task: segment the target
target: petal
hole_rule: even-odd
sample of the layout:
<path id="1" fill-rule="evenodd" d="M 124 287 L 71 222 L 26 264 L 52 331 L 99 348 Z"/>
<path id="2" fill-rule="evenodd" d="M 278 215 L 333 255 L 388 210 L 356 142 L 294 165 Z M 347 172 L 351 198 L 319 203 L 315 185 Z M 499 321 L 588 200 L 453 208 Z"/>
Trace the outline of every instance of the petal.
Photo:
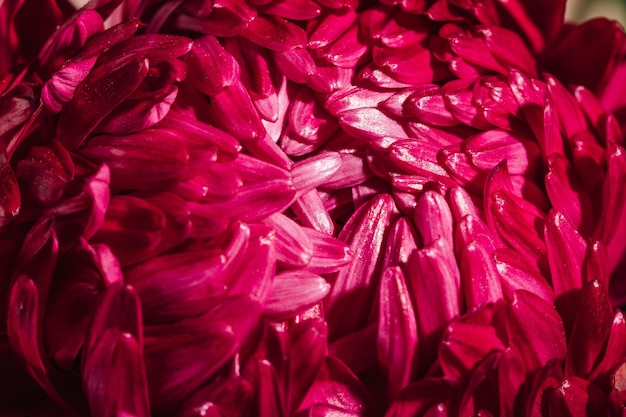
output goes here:
<path id="1" fill-rule="evenodd" d="M 307 235 L 313 246 L 312 256 L 309 263 L 306 267 L 308 271 L 319 274 L 324 274 L 337 272 L 350 263 L 354 257 L 350 247 L 338 239 L 317 230 L 308 228 L 303 229 Z"/>
<path id="2" fill-rule="evenodd" d="M 369 143 L 379 143 L 384 137 L 399 138 L 408 138 L 407 134 L 399 121 L 388 116 L 376 108 L 359 108 L 361 109 L 345 110 L 338 115 L 340 126 L 349 134 L 354 137 L 365 141 Z"/>
<path id="3" fill-rule="evenodd" d="M 7 162 L 0 162 L 0 226 L 4 226 L 11 223 L 13 219 L 19 212 L 21 205 L 21 197 L 17 179 L 13 170 Z"/>
<path id="4" fill-rule="evenodd" d="M 589 282 L 583 290 L 575 323 L 569 338 L 568 351 L 564 367 L 565 377 L 578 376 L 582 378 L 587 378 L 599 360 L 601 352 L 605 346 L 610 333 L 613 319 L 613 311 L 608 299 L 608 290 L 599 281 L 595 280 Z"/>
<path id="5" fill-rule="evenodd" d="M 332 236 L 334 233 L 335 226 L 332 219 L 318 193 L 317 190 L 312 190 L 303 194 L 296 200 L 294 202 L 291 207 L 302 224 L 315 230 Z"/>
<path id="6" fill-rule="evenodd" d="M 148 398 L 147 383 L 142 354 L 141 325 L 141 312 L 137 295 L 130 289 L 115 285 L 105 292 L 101 303 L 93 318 L 87 338 L 86 348 L 83 353 L 83 385 L 92 415 L 102 417 L 125 412 L 136 416 L 150 416 Z"/>
<path id="7" fill-rule="evenodd" d="M 141 83 L 149 71 L 146 59 L 134 58 L 136 59 L 121 59 L 96 66 L 76 89 L 74 97 L 69 102 L 62 113 L 57 126 L 57 138 L 70 150 L 76 150 L 101 120 L 116 106 L 132 93 Z M 111 94 L 112 90 L 116 94 Z"/>
<path id="8" fill-rule="evenodd" d="M 553 391 L 550 400 L 550 415 L 558 417 L 567 416 L 602 415 L 606 413 L 607 397 L 600 389 L 584 379 L 573 376 L 565 379 L 559 387 Z"/>
<path id="9" fill-rule="evenodd" d="M 313 255 L 313 244 L 304 229 L 294 221 L 284 215 L 276 212 L 261 222 L 274 229 L 276 236 L 275 244 L 277 261 L 289 267 L 303 267 L 309 264 Z"/>
<path id="10" fill-rule="evenodd" d="M 127 283 L 133 286 L 140 296 L 145 324 L 166 323 L 176 321 L 183 318 L 200 314 L 208 309 L 226 293 L 226 285 L 227 279 L 224 269 L 226 261 L 225 256 L 210 250 L 172 253 L 149 259 L 124 270 L 124 275 Z"/>
<path id="11" fill-rule="evenodd" d="M 375 198 L 355 212 L 340 234 L 339 239 L 349 244 L 355 258 L 348 266 L 338 273 L 334 281 L 333 287 L 324 304 L 329 324 L 329 339 L 334 339 L 362 326 L 364 318 L 368 316 L 371 303 L 374 296 L 373 291 L 375 287 L 376 272 L 378 268 L 378 258 L 381 252 L 386 230 L 389 224 L 393 203 L 392 197 L 383 194 Z"/>
<path id="12" fill-rule="evenodd" d="M 225 88 L 233 85 L 240 75 L 240 71 L 239 66 L 231 54 L 224 49 L 215 37 L 211 36 L 206 36 L 195 40 L 190 51 L 185 57 L 185 61 L 188 66 L 191 80 L 197 88 L 205 94 L 212 96 L 217 94 Z"/>
<path id="13" fill-rule="evenodd" d="M 321 301 L 330 291 L 330 284 L 325 279 L 318 275 L 305 271 L 296 271 L 284 272 L 277 274 L 274 280 L 264 307 L 264 314 L 275 320 L 291 317 L 302 312 Z"/>
<path id="14" fill-rule="evenodd" d="M 242 83 L 236 81 L 231 85 L 224 88 L 218 93 L 211 97 L 211 111 L 214 118 L 219 121 L 219 125 L 225 130 L 237 138 L 243 140 L 259 140 L 265 136 L 266 132 L 259 115 L 253 104 L 247 91 Z"/>
<path id="15" fill-rule="evenodd" d="M 341 154 L 334 152 L 325 152 L 313 157 L 304 159 L 296 163 L 292 168 L 292 176 L 294 185 L 298 191 L 297 194 L 298 197 L 320 186 L 327 186 L 328 180 L 332 179 L 335 174 L 341 169 L 343 162 L 343 158 Z"/>
<path id="16" fill-rule="evenodd" d="M 378 337 L 377 341 L 379 362 L 387 379 L 388 396 L 395 397 L 409 382 L 414 364 L 414 355 L 418 340 L 417 335 L 417 327 L 415 316 L 402 270 L 398 266 L 386 268 L 381 277 L 379 300 L 380 309 L 378 323 Z"/>
<path id="17" fill-rule="evenodd" d="M 273 16 L 264 17 L 259 16 L 248 24 L 247 28 L 242 33 L 243 36 L 260 45 L 266 48 L 277 51 L 282 52 L 299 47 L 305 47 L 307 38 L 305 32 L 298 26 L 281 18 Z"/>
<path id="18" fill-rule="evenodd" d="M 562 321 L 552 304 L 544 301 L 532 293 L 523 290 L 519 290 L 514 293 L 514 297 L 509 308 L 511 331 L 513 338 L 512 343 L 516 344 L 526 364 L 526 367 L 530 372 L 545 365 L 552 359 L 563 360 L 566 354 L 566 345 L 565 332 Z"/>

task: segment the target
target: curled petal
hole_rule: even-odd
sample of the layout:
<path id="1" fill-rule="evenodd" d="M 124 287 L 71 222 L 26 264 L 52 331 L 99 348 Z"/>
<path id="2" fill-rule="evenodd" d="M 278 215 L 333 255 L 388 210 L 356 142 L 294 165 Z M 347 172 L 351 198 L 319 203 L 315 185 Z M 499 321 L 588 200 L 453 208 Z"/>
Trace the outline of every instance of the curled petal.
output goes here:
<path id="1" fill-rule="evenodd" d="M 305 310 L 321 301 L 329 292 L 330 286 L 325 279 L 318 275 L 305 271 L 290 271 L 277 274 L 274 280 L 264 307 L 264 313 L 274 319 L 279 319 L 282 317 L 291 317 Z"/>

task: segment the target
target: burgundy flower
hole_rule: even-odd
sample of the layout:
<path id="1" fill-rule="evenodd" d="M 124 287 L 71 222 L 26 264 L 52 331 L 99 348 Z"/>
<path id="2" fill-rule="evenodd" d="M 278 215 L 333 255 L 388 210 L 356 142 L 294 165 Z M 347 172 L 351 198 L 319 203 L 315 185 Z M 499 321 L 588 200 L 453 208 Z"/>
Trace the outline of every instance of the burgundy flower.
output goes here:
<path id="1" fill-rule="evenodd" d="M 563 23 L 564 2 L 430 0 L 410 1 L 279 0 L 151 1 L 93 0 L 77 10 L 66 2 L 27 0 L 0 4 L 0 219 L 0 294 L 7 302 L 0 321 L 0 414 L 10 416 L 466 416 L 621 416 L 626 403 L 626 323 L 622 314 L 626 244 L 626 154 L 623 147 L 624 32 L 618 25 L 602 18 L 579 25 Z"/>

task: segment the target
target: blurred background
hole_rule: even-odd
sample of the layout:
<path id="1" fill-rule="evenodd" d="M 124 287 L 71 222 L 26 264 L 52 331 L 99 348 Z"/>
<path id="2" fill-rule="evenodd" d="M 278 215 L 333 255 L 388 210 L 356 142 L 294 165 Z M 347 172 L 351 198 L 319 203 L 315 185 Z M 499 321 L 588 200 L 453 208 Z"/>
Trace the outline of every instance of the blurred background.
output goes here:
<path id="1" fill-rule="evenodd" d="M 566 12 L 566 20 L 571 21 L 583 21 L 594 17 L 598 17 L 602 16 L 619 21 L 623 27 L 626 27 L 626 0 L 568 0 Z"/>

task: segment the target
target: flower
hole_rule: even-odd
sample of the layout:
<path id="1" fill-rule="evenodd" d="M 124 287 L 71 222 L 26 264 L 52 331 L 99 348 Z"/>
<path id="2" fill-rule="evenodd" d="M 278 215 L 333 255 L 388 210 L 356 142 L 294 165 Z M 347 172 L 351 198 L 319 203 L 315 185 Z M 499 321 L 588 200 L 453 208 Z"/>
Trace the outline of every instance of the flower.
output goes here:
<path id="1" fill-rule="evenodd" d="M 151 1 L 92 0 L 77 10 L 54 1 L 5 1 L 0 7 L 0 75 L 0 294 L 8 301 L 0 322 L 0 411 L 8 416 L 242 416 L 621 415 L 624 408 L 625 324 L 621 311 L 626 224 L 626 201 L 620 192 L 626 180 L 622 106 L 624 31 L 604 18 L 577 25 L 563 23 L 564 2 L 430 0 L 426 1 L 279 0 Z M 43 21 L 35 11 L 40 6 L 52 17 Z"/>

